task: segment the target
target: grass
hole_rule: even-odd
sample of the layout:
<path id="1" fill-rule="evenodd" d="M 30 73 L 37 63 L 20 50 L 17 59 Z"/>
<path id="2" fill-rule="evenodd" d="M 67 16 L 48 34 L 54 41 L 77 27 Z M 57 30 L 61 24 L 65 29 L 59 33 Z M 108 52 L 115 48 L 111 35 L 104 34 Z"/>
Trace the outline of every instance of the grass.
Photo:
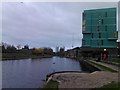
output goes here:
<path id="1" fill-rule="evenodd" d="M 116 64 L 116 65 L 120 64 L 120 58 L 114 58 L 114 59 L 102 60 L 101 61 L 106 63 L 107 61 L 107 63 Z"/>
<path id="2" fill-rule="evenodd" d="M 52 80 L 50 80 L 43 88 L 42 90 L 58 90 L 58 86 L 60 84 L 56 81 Z"/>
<path id="3" fill-rule="evenodd" d="M 91 90 L 120 90 L 120 82 L 116 83 L 118 82 L 114 83 L 116 82 L 112 82 L 99 88 L 95 88 Z"/>
<path id="4" fill-rule="evenodd" d="M 119 63 L 120 65 L 120 58 L 116 58 L 116 59 L 111 60 L 112 62 Z"/>
<path id="5" fill-rule="evenodd" d="M 88 61 L 94 65 L 98 65 L 96 66 L 100 68 L 103 70 L 113 72 L 117 72 L 117 71 L 105 66 L 98 64 L 94 62 Z"/>

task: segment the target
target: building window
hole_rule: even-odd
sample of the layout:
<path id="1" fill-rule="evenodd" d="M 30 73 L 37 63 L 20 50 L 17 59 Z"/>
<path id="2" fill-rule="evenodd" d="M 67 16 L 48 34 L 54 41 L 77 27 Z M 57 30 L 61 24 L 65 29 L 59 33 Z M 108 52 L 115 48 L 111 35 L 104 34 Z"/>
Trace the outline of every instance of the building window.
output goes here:
<path id="1" fill-rule="evenodd" d="M 103 18 L 101 21 L 102 25 L 103 23 Z"/>
<path id="2" fill-rule="evenodd" d="M 92 39 L 93 37 L 93 32 L 92 34 Z"/>
<path id="3" fill-rule="evenodd" d="M 101 18 L 101 16 L 98 17 Z M 100 14 L 100 13 L 99 12 L 99 14 Z"/>
<path id="4" fill-rule="evenodd" d="M 99 38 L 101 38 L 101 33 L 99 33 Z"/>
<path id="5" fill-rule="evenodd" d="M 101 45 L 103 45 L 103 40 L 101 40 Z"/>
<path id="6" fill-rule="evenodd" d="M 92 31 L 92 27 L 93 26 L 90 27 L 91 29 L 90 31 Z"/>
<path id="7" fill-rule="evenodd" d="M 85 20 L 85 13 L 83 13 L 83 20 Z"/>
<path id="8" fill-rule="evenodd" d="M 97 31 L 99 31 L 99 26 L 97 26 Z"/>
<path id="9" fill-rule="evenodd" d="M 82 44 L 85 45 L 85 40 L 82 40 Z"/>
<path id="10" fill-rule="evenodd" d="M 105 12 L 105 17 L 107 17 L 107 12 Z"/>
<path id="11" fill-rule="evenodd" d="M 107 31 L 107 24 L 105 27 L 105 31 Z"/>
<path id="12" fill-rule="evenodd" d="M 115 24 L 114 29 L 116 29 L 116 25 Z"/>
<path id="13" fill-rule="evenodd" d="M 91 18 L 92 20 L 92 16 L 93 16 L 91 12 Z"/>
<path id="14" fill-rule="evenodd" d="M 97 40 L 97 44 L 99 47 L 100 43 L 99 40 Z"/>
<path id="15" fill-rule="evenodd" d="M 100 18 L 98 23 L 101 24 L 101 20 Z"/>

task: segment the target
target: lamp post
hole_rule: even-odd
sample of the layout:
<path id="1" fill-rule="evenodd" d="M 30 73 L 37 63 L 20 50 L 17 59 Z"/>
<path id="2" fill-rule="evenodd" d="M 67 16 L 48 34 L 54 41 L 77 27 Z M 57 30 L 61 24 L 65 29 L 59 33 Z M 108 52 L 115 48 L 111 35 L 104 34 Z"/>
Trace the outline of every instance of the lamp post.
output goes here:
<path id="1" fill-rule="evenodd" d="M 119 57 L 119 42 L 120 41 L 116 40 L 117 44 L 117 57 Z"/>

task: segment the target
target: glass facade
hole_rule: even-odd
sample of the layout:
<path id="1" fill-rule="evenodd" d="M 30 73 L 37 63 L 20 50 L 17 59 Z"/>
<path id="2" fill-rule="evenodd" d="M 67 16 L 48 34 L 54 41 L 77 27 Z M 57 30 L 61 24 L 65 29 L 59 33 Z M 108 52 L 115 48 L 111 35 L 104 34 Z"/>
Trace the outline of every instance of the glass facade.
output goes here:
<path id="1" fill-rule="evenodd" d="M 82 21 L 82 31 L 83 35 L 82 44 L 83 47 L 104 48 L 117 48 L 117 43 L 116 41 L 118 37 L 117 35 L 116 26 L 116 21 L 117 23 L 116 18 L 117 20 L 116 15 L 116 8 L 103 8 L 105 9 L 100 9 L 86 10 L 83 12 Z"/>

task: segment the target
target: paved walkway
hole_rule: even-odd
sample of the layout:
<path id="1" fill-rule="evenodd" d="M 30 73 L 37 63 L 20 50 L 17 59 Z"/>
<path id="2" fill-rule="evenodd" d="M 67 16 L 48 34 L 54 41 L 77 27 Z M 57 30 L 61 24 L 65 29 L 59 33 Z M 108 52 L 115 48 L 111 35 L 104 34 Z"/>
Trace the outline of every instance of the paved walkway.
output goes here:
<path id="1" fill-rule="evenodd" d="M 89 60 L 92 62 L 105 66 L 117 71 L 120 71 L 120 67 L 106 63 L 102 62 L 97 62 L 93 60 Z"/>

